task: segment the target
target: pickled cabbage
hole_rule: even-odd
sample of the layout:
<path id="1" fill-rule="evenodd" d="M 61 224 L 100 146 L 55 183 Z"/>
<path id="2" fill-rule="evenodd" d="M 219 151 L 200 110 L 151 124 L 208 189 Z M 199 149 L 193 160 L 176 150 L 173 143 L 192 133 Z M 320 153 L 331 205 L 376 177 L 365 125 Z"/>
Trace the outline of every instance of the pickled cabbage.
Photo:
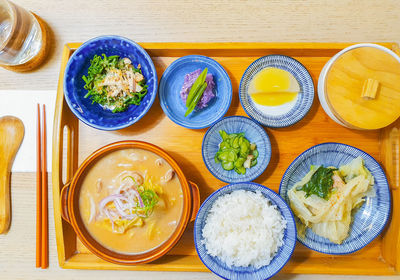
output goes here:
<path id="1" fill-rule="evenodd" d="M 364 202 L 366 197 L 370 197 L 374 196 L 374 178 L 370 172 L 364 165 L 364 161 L 360 156 L 347 164 L 340 167 L 334 171 L 332 176 L 333 182 L 328 200 L 322 198 L 314 194 L 307 197 L 305 192 L 300 188 L 310 181 L 312 176 L 318 168 L 318 166 L 312 166 L 310 171 L 288 191 L 290 206 L 294 213 L 300 219 L 300 224 L 298 223 L 299 234 L 304 236 L 307 227 L 311 228 L 316 234 L 329 239 L 333 243 L 340 244 L 348 237 L 352 218 L 351 215 L 353 209 L 361 206 Z"/>

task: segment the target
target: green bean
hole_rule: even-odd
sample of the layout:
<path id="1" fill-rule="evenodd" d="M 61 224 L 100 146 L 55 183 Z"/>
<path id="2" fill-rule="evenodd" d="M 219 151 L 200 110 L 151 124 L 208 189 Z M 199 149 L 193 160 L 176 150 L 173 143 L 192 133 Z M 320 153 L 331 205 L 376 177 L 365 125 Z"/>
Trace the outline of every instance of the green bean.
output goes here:
<path id="1" fill-rule="evenodd" d="M 258 158 L 259 154 L 258 149 L 257 151 L 256 149 L 252 151 L 252 155 L 256 158 Z"/>
<path id="2" fill-rule="evenodd" d="M 221 162 L 218 157 L 219 156 L 219 152 L 217 152 L 214 157 L 215 164 L 216 163 L 220 163 Z"/>
<path id="3" fill-rule="evenodd" d="M 196 95 L 193 100 L 190 104 L 185 114 L 185 117 L 187 117 L 194 109 L 201 98 L 207 86 L 207 84 L 205 81 L 197 92 Z"/>
<path id="4" fill-rule="evenodd" d="M 228 142 L 224 141 L 222 143 L 221 141 L 219 148 L 221 149 L 219 150 L 224 150 L 230 148 L 230 144 Z"/>
<path id="5" fill-rule="evenodd" d="M 232 150 L 231 149 L 228 153 L 228 159 L 227 157 L 228 161 L 234 162 L 235 160 L 236 162 L 237 156 L 237 154 Z"/>
<path id="6" fill-rule="evenodd" d="M 242 166 L 238 167 L 233 168 L 235 169 L 235 170 L 238 174 L 242 174 L 242 175 L 246 173 L 246 168 L 245 168 Z"/>
<path id="7" fill-rule="evenodd" d="M 233 169 L 234 167 L 233 162 L 231 162 L 223 161 L 222 163 L 222 167 L 223 169 L 228 171 Z"/>
<path id="8" fill-rule="evenodd" d="M 198 77 L 193 84 L 189 92 L 186 102 L 186 105 L 188 108 L 196 95 L 197 92 L 201 87 L 205 81 L 207 75 L 208 69 L 209 68 L 205 68 Z"/>
<path id="9" fill-rule="evenodd" d="M 235 165 L 235 167 L 239 167 L 243 166 L 244 163 L 246 159 L 241 157 L 240 157 L 236 160 Z"/>
<path id="10" fill-rule="evenodd" d="M 247 146 L 248 149 L 250 149 L 250 143 L 245 137 L 242 142 L 242 144 Z"/>
<path id="11" fill-rule="evenodd" d="M 229 151 L 225 151 L 221 153 L 220 153 L 218 157 L 219 160 L 224 161 L 228 161 L 229 153 Z"/>
<path id="12" fill-rule="evenodd" d="M 240 137 L 235 137 L 232 142 L 232 147 L 234 148 L 238 148 L 239 146 L 239 141 Z"/>
<path id="13" fill-rule="evenodd" d="M 220 129 L 219 133 L 222 139 L 225 140 L 229 137 L 227 133 L 225 131 L 221 130 Z"/>
<path id="14" fill-rule="evenodd" d="M 240 145 L 240 155 L 243 157 L 247 157 L 249 149 L 249 148 L 245 143 L 242 143 L 241 147 Z"/>
<path id="15" fill-rule="evenodd" d="M 259 154 L 257 147 L 254 143 L 250 143 L 245 137 L 244 133 L 235 133 L 229 134 L 222 130 L 220 130 L 219 133 L 223 141 L 219 145 L 219 149 L 214 158 L 215 163 L 217 164 L 221 163 L 223 170 L 230 170 L 234 169 L 238 174 L 245 174 L 247 168 L 251 168 L 257 164 L 257 158 Z"/>

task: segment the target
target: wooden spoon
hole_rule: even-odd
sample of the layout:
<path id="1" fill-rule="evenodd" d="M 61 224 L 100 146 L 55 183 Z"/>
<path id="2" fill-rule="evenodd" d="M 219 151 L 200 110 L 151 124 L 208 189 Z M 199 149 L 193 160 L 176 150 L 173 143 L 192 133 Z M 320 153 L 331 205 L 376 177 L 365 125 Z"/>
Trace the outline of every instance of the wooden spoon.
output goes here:
<path id="1" fill-rule="evenodd" d="M 12 116 L 5 116 L 0 118 L 0 234 L 6 233 L 8 231 L 10 224 L 11 201 L 10 194 L 10 174 L 13 161 L 23 139 L 24 135 L 24 126 L 21 120 Z"/>

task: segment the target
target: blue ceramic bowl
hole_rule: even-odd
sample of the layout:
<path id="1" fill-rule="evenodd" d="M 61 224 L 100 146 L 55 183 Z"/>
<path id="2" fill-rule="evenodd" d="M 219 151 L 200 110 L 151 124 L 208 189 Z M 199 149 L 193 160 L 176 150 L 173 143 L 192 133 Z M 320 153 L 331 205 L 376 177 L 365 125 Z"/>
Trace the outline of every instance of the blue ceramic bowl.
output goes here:
<path id="1" fill-rule="evenodd" d="M 374 188 L 376 192 L 376 197 L 368 197 L 364 203 L 360 208 L 353 211 L 353 221 L 351 225 L 349 237 L 341 244 L 332 243 L 330 240 L 317 235 L 310 229 L 307 229 L 305 237 L 298 236 L 297 240 L 309 248 L 322 253 L 331 254 L 348 254 L 357 251 L 364 247 L 377 237 L 384 228 L 390 215 L 391 205 L 390 191 L 387 179 L 383 170 L 377 161 L 368 154 L 354 147 L 348 145 L 337 143 L 323 143 L 310 148 L 298 156 L 291 164 L 286 171 L 281 182 L 279 192 L 282 197 L 289 203 L 287 192 L 294 184 L 302 179 L 309 171 L 311 165 L 340 166 L 348 163 L 359 156 L 363 158 L 367 169 L 371 172 L 375 179 L 375 183 Z"/>
<path id="2" fill-rule="evenodd" d="M 241 79 L 239 89 L 239 97 L 241 104 L 248 116 L 265 126 L 278 128 L 281 127 L 286 127 L 294 124 L 301 120 L 308 112 L 312 105 L 314 97 L 314 86 L 312 78 L 306 68 L 298 61 L 290 57 L 282 55 L 268 55 L 255 60 L 245 71 Z M 300 90 L 296 100 L 289 104 L 271 107 L 266 111 L 261 110 L 253 101 L 248 93 L 248 89 L 250 82 L 257 73 L 263 69 L 269 67 L 273 67 L 285 70 L 293 75 L 296 79 L 300 86 Z"/>
<path id="3" fill-rule="evenodd" d="M 247 182 L 228 185 L 216 191 L 212 194 L 204 201 L 199 210 L 194 225 L 194 241 L 197 252 L 201 260 L 212 272 L 225 279 L 239 279 L 243 280 L 264 279 L 268 279 L 280 271 L 290 258 L 294 250 L 296 242 L 296 225 L 291 211 L 289 207 L 281 197 L 273 191 L 264 186 L 255 183 Z M 202 231 L 205 225 L 205 221 L 212 206 L 219 197 L 232 192 L 236 190 L 259 191 L 275 205 L 276 205 L 281 214 L 287 220 L 287 226 L 285 230 L 283 239 L 284 243 L 279 249 L 269 265 L 257 269 L 251 266 L 247 267 L 239 267 L 235 266 L 229 267 L 218 258 L 208 254 L 204 244 L 201 241 L 203 240 Z"/>
<path id="4" fill-rule="evenodd" d="M 224 118 L 210 127 L 203 138 L 202 149 L 202 154 L 204 162 L 209 171 L 217 178 L 225 182 L 232 183 L 247 182 L 252 181 L 262 174 L 268 165 L 271 157 L 271 146 L 269 138 L 265 130 L 258 124 L 247 117 L 239 116 L 232 116 Z M 215 163 L 214 157 L 219 149 L 219 144 L 223 141 L 219 133 L 220 129 L 226 131 L 228 134 L 244 132 L 246 137 L 250 142 L 256 144 L 260 156 L 257 158 L 258 164 L 246 170 L 246 173 L 242 175 L 237 173 L 233 170 L 227 171 L 223 169 L 220 163 Z"/>
<path id="5" fill-rule="evenodd" d="M 132 40 L 118 36 L 100 36 L 92 39 L 84 43 L 73 53 L 68 62 L 65 70 L 64 81 L 64 93 L 66 101 L 73 113 L 84 123 L 95 128 L 103 130 L 115 130 L 127 127 L 136 122 L 145 115 L 152 105 L 156 96 L 157 88 L 157 74 L 153 63 L 150 57 L 144 49 Z M 109 110 L 103 109 L 98 103 L 92 104 L 91 98 L 84 98 L 87 92 L 84 88 L 85 83 L 81 77 L 87 74 L 91 59 L 96 55 L 100 55 L 104 53 L 108 56 L 113 55 L 119 55 L 121 58 L 128 57 L 136 67 L 139 63 L 140 65 L 148 87 L 148 92 L 139 106 L 131 105 L 126 111 L 119 113 L 113 113 Z"/>
<path id="6" fill-rule="evenodd" d="M 186 128 L 197 129 L 208 127 L 223 117 L 227 111 L 231 103 L 232 97 L 232 87 L 230 79 L 227 73 L 219 63 L 209 57 L 197 55 L 188 55 L 175 60 L 165 71 L 160 81 L 159 92 L 160 105 L 167 116 L 175 123 Z M 212 74 L 214 79 L 215 85 L 214 91 L 216 95 L 210 102 L 206 108 L 197 111 L 193 111 L 188 117 L 184 116 L 187 109 L 180 97 L 180 93 L 184 80 L 185 75 L 199 69 L 203 69 L 208 67 L 208 73 Z"/>

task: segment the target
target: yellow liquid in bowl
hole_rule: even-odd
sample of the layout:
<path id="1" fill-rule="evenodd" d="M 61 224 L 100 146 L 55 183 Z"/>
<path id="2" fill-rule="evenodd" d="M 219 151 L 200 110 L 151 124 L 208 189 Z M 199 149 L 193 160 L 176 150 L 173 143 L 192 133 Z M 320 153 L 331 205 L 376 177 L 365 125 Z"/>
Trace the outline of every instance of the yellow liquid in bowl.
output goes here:
<path id="1" fill-rule="evenodd" d="M 249 93 L 254 102 L 260 105 L 267 106 L 279 106 L 294 100 L 300 90 L 299 84 L 295 78 L 292 74 L 284 70 L 278 68 L 270 67 L 271 68 L 266 68 L 257 73 L 251 81 L 249 87 Z"/>

